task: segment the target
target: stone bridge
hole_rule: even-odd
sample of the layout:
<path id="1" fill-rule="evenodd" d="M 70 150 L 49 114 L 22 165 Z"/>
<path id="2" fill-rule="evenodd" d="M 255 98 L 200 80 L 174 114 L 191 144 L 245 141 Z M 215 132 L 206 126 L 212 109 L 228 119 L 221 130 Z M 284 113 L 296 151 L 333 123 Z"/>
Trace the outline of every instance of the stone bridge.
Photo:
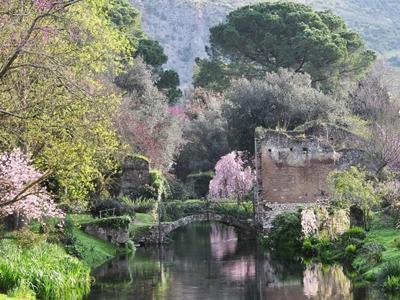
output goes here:
<path id="1" fill-rule="evenodd" d="M 140 236 L 134 238 L 135 244 L 145 245 L 154 244 L 164 243 L 168 242 L 168 237 L 170 233 L 176 229 L 187 225 L 196 222 L 212 221 L 222 223 L 231 226 L 235 227 L 240 235 L 248 237 L 255 237 L 257 232 L 253 220 L 249 219 L 248 220 L 242 219 L 228 215 L 217 214 L 210 212 L 209 213 L 197 214 L 184 217 L 173 222 L 162 223 L 160 227 L 157 225 L 149 226 L 147 230 L 143 232 Z"/>

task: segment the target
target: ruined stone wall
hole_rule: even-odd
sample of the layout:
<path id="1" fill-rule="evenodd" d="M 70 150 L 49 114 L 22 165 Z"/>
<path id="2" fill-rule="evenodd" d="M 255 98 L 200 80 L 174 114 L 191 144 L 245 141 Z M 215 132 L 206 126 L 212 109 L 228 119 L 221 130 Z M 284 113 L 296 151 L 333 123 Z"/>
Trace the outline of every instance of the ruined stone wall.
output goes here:
<path id="1" fill-rule="evenodd" d="M 150 185 L 150 172 L 149 163 L 146 159 L 139 157 L 133 156 L 129 156 L 124 159 L 122 174 L 120 181 L 120 195 L 127 196 L 134 198 L 139 197 L 145 185 Z"/>
<path id="2" fill-rule="evenodd" d="M 302 135 L 294 135 L 272 131 L 266 131 L 265 136 L 261 139 L 257 141 L 257 175 L 259 190 L 259 197 L 262 199 L 272 203 L 312 203 L 321 198 L 327 196 L 329 192 L 326 182 L 326 177 L 335 167 L 336 154 L 333 148 L 328 144 L 324 144 L 320 140 Z"/>

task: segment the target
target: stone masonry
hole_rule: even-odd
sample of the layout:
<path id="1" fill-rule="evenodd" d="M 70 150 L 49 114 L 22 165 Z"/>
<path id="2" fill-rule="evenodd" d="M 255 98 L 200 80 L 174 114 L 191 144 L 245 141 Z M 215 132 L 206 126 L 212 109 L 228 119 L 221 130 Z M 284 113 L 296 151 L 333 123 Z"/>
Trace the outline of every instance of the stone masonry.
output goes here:
<path id="1" fill-rule="evenodd" d="M 127 196 L 133 198 L 137 198 L 141 193 L 144 187 L 145 186 L 150 184 L 149 162 L 145 159 L 141 157 L 133 156 L 127 156 L 124 160 L 122 174 L 120 181 L 120 195 Z"/>
<path id="2" fill-rule="evenodd" d="M 309 127 L 302 131 L 278 131 L 259 128 L 256 131 L 255 148 L 256 152 L 255 159 L 257 178 L 257 182 L 255 194 L 255 219 L 257 224 L 263 231 L 268 232 L 274 217 L 283 212 L 296 211 L 303 207 L 308 207 L 320 200 L 328 198 L 330 191 L 326 180 L 329 173 L 335 169 L 346 168 L 360 162 L 365 154 L 356 148 L 363 144 L 361 139 L 344 129 L 331 125 L 318 124 Z"/>

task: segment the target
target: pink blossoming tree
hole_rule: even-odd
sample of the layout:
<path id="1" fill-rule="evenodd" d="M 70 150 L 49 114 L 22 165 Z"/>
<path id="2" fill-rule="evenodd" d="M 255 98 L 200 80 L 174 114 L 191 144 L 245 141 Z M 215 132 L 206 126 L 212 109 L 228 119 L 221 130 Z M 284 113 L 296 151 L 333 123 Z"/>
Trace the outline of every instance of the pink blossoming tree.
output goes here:
<path id="1" fill-rule="evenodd" d="M 251 167 L 247 166 L 242 152 L 234 151 L 222 157 L 217 163 L 215 167 L 215 177 L 210 181 L 209 188 L 209 194 L 211 198 L 234 198 L 239 201 L 249 194 L 253 187 L 255 182 L 255 174 Z"/>
<path id="2" fill-rule="evenodd" d="M 63 218 L 64 214 L 61 210 L 57 208 L 50 194 L 39 184 L 47 177 L 49 173 L 42 174 L 33 167 L 30 160 L 18 149 L 14 149 L 11 153 L 0 155 L 0 216 L 10 215 L 16 213 L 25 220 L 36 219 L 40 219 L 46 216 Z"/>

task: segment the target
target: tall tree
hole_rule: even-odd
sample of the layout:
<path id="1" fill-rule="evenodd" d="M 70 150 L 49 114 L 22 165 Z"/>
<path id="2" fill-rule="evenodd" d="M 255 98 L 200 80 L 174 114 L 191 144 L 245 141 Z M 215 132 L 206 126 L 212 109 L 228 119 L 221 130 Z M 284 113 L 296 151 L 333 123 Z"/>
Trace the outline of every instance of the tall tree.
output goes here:
<path id="1" fill-rule="evenodd" d="M 318 12 L 306 5 L 287 2 L 262 3 L 237 9 L 228 15 L 226 22 L 211 28 L 211 54 L 214 59 L 222 58 L 229 69 L 228 75 L 251 77 L 259 76 L 268 71 L 275 71 L 280 68 L 288 68 L 297 73 L 308 73 L 312 76 L 313 86 L 319 86 L 330 92 L 339 86 L 343 79 L 355 79 L 364 73 L 375 59 L 375 55 L 372 51 L 366 50 L 362 38 L 356 33 L 348 30 L 343 20 L 329 11 Z"/>
<path id="2" fill-rule="evenodd" d="M 226 96 L 229 101 L 225 106 L 224 112 L 228 125 L 228 134 L 230 146 L 234 149 L 246 150 L 254 154 L 254 132 L 256 127 L 274 128 L 278 127 L 286 129 L 292 129 L 308 121 L 318 119 L 328 119 L 328 117 L 345 111 L 342 103 L 311 87 L 311 79 L 309 75 L 296 73 L 284 69 L 280 69 L 277 73 L 267 73 L 263 79 L 255 79 L 250 81 L 246 79 L 242 79 L 233 82 L 231 87 L 228 91 Z"/>
<path id="3" fill-rule="evenodd" d="M 114 158 L 118 151 L 120 143 L 111 122 L 120 102 L 120 97 L 104 73 L 117 73 L 122 66 L 120 60 L 128 60 L 132 50 L 126 36 L 112 26 L 108 17 L 109 3 L 104 0 L 90 0 L 86 1 L 68 0 L 63 1 L 53 0 L 10 0 L 3 1 L 0 13 L 0 86 L 0 151 L 8 152 L 15 148 L 20 148 L 26 153 L 31 153 L 34 164 L 42 171 L 50 171 L 49 185 L 64 202 L 84 203 L 90 193 L 95 187 L 95 182 L 103 182 L 105 174 L 113 171 L 115 167 Z"/>

